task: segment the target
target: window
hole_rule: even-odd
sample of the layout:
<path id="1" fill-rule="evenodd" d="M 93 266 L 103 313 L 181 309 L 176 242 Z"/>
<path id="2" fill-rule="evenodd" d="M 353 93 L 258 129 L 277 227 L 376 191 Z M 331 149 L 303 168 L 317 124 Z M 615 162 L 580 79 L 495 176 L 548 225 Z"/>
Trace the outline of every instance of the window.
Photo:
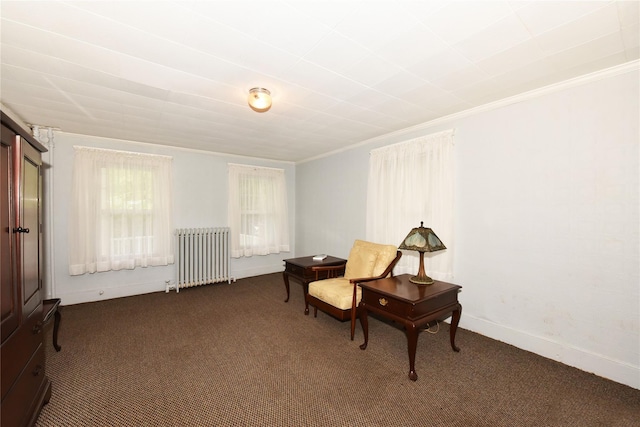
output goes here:
<path id="1" fill-rule="evenodd" d="M 228 212 L 229 224 L 231 231 L 231 256 L 235 258 L 257 255 L 265 255 L 289 251 L 288 214 L 287 196 L 284 170 L 243 165 L 229 164 L 229 191 Z"/>
<path id="2" fill-rule="evenodd" d="M 451 280 L 453 276 L 453 262 L 454 234 L 453 225 L 454 203 L 454 159 L 453 155 L 454 131 L 448 130 L 377 149 L 371 151 L 369 164 L 366 235 L 368 240 L 398 245 L 411 229 L 418 226 L 424 220 L 424 226 L 432 229 L 448 249 L 425 258 L 425 266 L 429 275 L 438 280 Z M 418 269 L 419 259 L 417 252 L 405 251 L 395 269 L 396 274 L 407 273 L 415 274 Z"/>
<path id="3" fill-rule="evenodd" d="M 172 161 L 171 157 L 80 147 L 75 147 L 72 186 L 72 204 L 70 214 L 70 275 L 168 264 L 173 263 L 173 238 L 171 233 L 172 223 Z"/>

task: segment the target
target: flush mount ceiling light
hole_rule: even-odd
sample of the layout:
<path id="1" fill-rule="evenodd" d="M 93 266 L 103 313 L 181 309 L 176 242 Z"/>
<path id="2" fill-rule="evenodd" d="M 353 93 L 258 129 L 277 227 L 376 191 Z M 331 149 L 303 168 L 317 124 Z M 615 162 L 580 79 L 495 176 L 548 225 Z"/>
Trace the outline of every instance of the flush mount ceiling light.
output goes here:
<path id="1" fill-rule="evenodd" d="M 266 112 L 271 108 L 272 102 L 270 91 L 266 89 L 256 87 L 249 90 L 248 104 L 253 110 L 257 112 Z"/>

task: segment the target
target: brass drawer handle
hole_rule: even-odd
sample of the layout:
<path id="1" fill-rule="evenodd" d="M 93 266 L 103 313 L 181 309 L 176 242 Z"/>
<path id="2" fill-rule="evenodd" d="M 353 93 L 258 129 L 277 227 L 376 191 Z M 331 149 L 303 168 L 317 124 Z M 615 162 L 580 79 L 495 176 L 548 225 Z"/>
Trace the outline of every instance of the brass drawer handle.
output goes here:
<path id="1" fill-rule="evenodd" d="M 387 300 L 384 298 L 380 298 L 379 300 L 379 304 L 382 306 L 386 306 L 388 304 L 388 300 Z"/>

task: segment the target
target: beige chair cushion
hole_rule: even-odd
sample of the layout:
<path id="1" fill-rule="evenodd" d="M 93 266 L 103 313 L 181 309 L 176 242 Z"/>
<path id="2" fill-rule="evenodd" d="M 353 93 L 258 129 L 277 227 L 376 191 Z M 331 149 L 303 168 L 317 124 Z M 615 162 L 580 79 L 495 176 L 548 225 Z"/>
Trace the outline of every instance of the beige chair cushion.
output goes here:
<path id="1" fill-rule="evenodd" d="M 309 287 L 308 291 L 310 295 L 335 307 L 342 310 L 349 310 L 352 306 L 353 286 L 348 279 L 341 277 L 316 281 L 309 283 Z M 359 286 L 357 287 L 356 302 L 356 306 L 358 305 L 361 299 L 361 290 Z"/>
<path id="2" fill-rule="evenodd" d="M 350 252 L 346 265 L 344 277 L 348 279 L 373 277 L 382 274 L 396 256 L 397 251 L 397 247 L 393 245 L 384 245 L 361 240 L 356 240 Z"/>
<path id="3" fill-rule="evenodd" d="M 372 251 L 367 251 L 362 247 L 358 247 L 354 245 L 348 258 L 346 265 L 344 277 L 348 279 L 355 278 L 371 277 L 371 274 L 374 268 L 377 258 L 377 253 Z"/>

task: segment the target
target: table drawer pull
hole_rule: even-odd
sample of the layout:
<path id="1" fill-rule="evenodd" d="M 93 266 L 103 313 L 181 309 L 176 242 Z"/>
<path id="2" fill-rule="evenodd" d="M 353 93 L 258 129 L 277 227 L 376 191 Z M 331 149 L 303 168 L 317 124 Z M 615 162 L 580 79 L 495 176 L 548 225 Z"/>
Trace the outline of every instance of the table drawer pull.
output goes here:
<path id="1" fill-rule="evenodd" d="M 388 300 L 384 298 L 380 298 L 378 301 L 381 306 L 386 306 L 388 304 Z"/>

